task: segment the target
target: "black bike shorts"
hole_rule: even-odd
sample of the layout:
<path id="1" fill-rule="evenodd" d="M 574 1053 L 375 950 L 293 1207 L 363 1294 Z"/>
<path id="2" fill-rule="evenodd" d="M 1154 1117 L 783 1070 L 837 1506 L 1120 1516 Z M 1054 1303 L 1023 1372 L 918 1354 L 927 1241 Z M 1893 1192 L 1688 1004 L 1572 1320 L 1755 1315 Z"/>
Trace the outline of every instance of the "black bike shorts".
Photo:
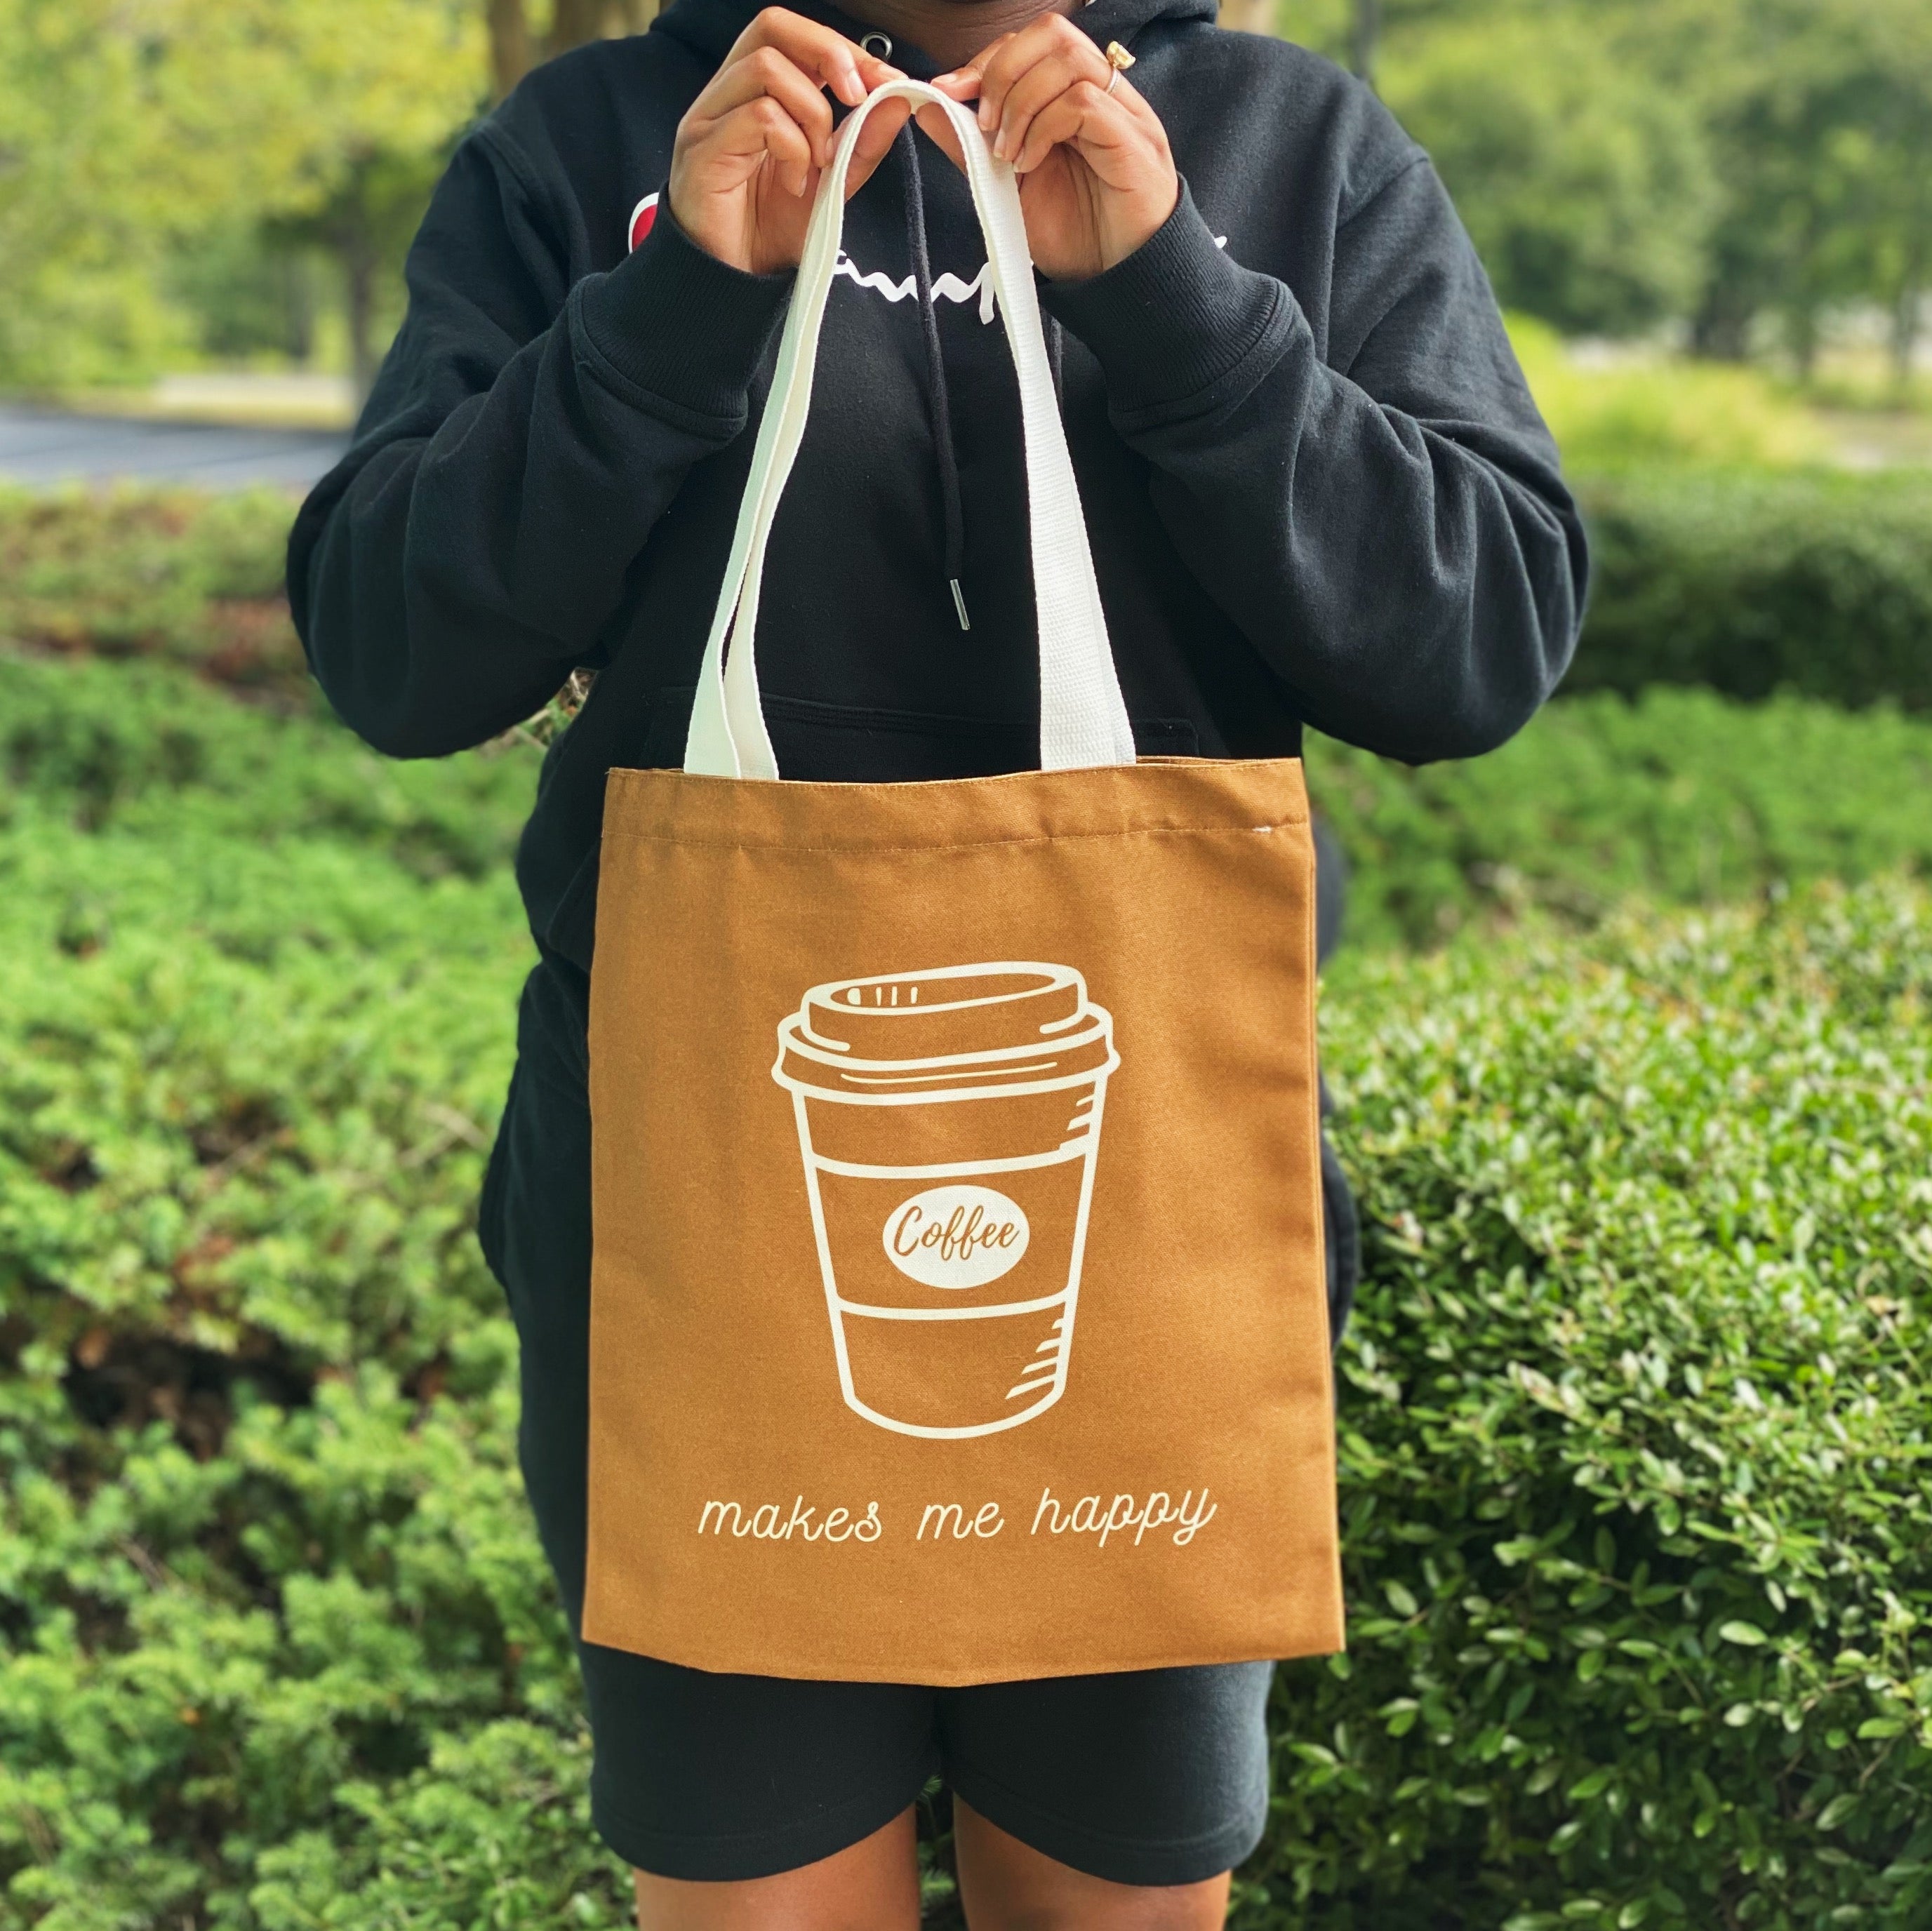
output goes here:
<path id="1" fill-rule="evenodd" d="M 1165 1885 L 1201 1882 L 1242 1861 L 1260 1840 L 1269 1796 L 1264 1712 L 1272 1665 L 1234 1665 L 1010 1683 L 952 1690 L 714 1675 L 587 1645 L 581 1651 L 596 1741 L 592 1811 L 600 1834 L 629 1864 L 662 1876 L 708 1881 L 759 1877 L 817 1861 L 862 1840 L 906 1810 L 935 1773 L 979 1814 L 1040 1852 L 1093 1875 L 1124 1884 Z"/>
<path id="2" fill-rule="evenodd" d="M 1105 1879 L 1149 1886 L 1198 1882 L 1240 1862 L 1259 1842 L 1269 1795 L 1264 1710 L 1272 1665 L 1227 1665 L 942 1689 L 712 1674 L 580 1642 L 579 1653 L 594 1738 L 593 1820 L 606 1842 L 634 1867 L 693 1881 L 748 1879 L 816 1861 L 862 1840 L 905 1810 L 934 1773 L 987 1820 L 1048 1856 Z M 524 997 L 516 1073 L 485 1186 L 478 1231 L 520 1330 L 523 1401 L 520 1457 L 538 1528 L 574 1629 L 580 1627 L 585 1552 L 590 1225 L 585 1024 L 587 987 L 574 969 L 552 961 L 533 973 Z"/>

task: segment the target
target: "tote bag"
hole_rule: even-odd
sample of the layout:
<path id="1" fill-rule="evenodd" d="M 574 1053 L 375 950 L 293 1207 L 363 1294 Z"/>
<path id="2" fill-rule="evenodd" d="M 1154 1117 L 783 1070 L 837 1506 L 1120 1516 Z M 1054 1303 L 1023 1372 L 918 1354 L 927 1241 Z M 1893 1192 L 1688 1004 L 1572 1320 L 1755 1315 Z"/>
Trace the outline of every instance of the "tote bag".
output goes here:
<path id="1" fill-rule="evenodd" d="M 1016 183 L 965 112 L 919 82 L 881 88 L 848 117 L 819 190 L 699 683 L 682 770 L 614 770 L 608 778 L 591 995 L 593 1237 L 586 1639 L 710 1671 L 944 1685 L 1322 1653 L 1342 1639 L 1314 1051 L 1313 859 L 1300 761 L 1136 760 L 1048 370 Z M 763 720 L 753 649 L 766 538 L 805 425 L 856 135 L 870 109 L 894 94 L 944 106 L 958 132 L 1020 385 L 1040 656 L 1040 769 L 986 779 L 886 784 L 785 782 Z"/>

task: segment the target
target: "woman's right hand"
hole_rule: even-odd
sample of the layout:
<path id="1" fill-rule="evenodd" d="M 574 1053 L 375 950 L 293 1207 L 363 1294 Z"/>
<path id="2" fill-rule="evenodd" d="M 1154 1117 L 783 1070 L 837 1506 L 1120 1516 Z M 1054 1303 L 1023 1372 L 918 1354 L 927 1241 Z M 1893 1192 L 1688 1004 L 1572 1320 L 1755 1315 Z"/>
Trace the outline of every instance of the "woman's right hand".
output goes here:
<path id="1" fill-rule="evenodd" d="M 756 16 L 677 127 L 668 194 L 671 212 L 686 235 L 719 260 L 748 273 L 765 274 L 797 265 L 820 171 L 830 160 L 833 139 L 832 110 L 825 89 L 850 107 L 900 73 L 830 28 L 781 7 L 769 7 Z M 862 131 L 847 181 L 848 195 L 857 190 L 882 159 L 908 116 L 909 103 L 894 100 L 874 112 Z"/>

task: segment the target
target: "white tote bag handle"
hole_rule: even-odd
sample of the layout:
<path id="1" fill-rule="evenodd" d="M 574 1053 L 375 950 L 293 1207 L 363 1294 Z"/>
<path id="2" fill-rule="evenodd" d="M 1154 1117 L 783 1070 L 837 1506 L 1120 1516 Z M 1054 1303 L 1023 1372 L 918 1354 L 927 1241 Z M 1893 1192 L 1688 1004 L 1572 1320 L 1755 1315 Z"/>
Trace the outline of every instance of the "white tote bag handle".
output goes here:
<path id="1" fill-rule="evenodd" d="M 883 85 L 849 115 L 820 184 L 696 692 L 683 766 L 687 772 L 770 780 L 779 775 L 759 699 L 754 643 L 765 551 L 779 500 L 802 442 L 810 403 L 820 331 L 841 246 L 848 168 L 861 125 L 880 102 L 897 97 L 944 109 L 958 134 L 988 250 L 988 273 L 1018 371 L 1027 475 L 1040 664 L 1042 769 L 1132 764 L 1136 750 L 1108 642 L 1073 472 L 1048 363 L 1016 178 L 1010 164 L 995 160 L 973 113 L 926 83 L 907 78 Z"/>

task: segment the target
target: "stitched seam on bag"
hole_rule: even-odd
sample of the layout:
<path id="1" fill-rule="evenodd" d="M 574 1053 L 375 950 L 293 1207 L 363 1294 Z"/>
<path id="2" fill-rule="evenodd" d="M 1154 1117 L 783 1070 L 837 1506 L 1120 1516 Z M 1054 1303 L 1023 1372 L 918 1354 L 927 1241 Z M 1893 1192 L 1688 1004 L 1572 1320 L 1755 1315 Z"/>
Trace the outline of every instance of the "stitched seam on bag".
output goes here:
<path id="1" fill-rule="evenodd" d="M 1306 826 L 1306 817 L 1280 819 L 1263 826 L 1151 827 L 960 841 L 946 844 L 917 843 L 890 845 L 818 844 L 805 844 L 724 838 L 692 838 L 669 833 L 606 825 L 602 841 L 607 844 L 624 840 L 701 850 L 763 850 L 848 855 L 864 853 L 898 854 L 961 851 L 1062 844 L 1078 841 L 1178 836 L 1250 838 L 1262 832 Z"/>
<path id="2" fill-rule="evenodd" d="M 807 726 L 856 732 L 880 731 L 949 740 L 963 739 L 1038 739 L 1038 719 L 1020 716 L 982 718 L 957 713 L 923 712 L 845 705 L 761 691 L 760 700 L 768 712 Z M 1131 720 L 1136 733 L 1152 738 L 1198 741 L 1198 727 L 1192 719 L 1157 717 Z M 694 697 L 694 686 L 665 686 L 653 694 L 653 703 L 668 700 L 677 705 Z M 1012 772 L 987 774 L 994 776 L 1024 775 L 1030 767 L 1022 766 Z M 940 779 L 939 782 L 976 781 Z"/>

